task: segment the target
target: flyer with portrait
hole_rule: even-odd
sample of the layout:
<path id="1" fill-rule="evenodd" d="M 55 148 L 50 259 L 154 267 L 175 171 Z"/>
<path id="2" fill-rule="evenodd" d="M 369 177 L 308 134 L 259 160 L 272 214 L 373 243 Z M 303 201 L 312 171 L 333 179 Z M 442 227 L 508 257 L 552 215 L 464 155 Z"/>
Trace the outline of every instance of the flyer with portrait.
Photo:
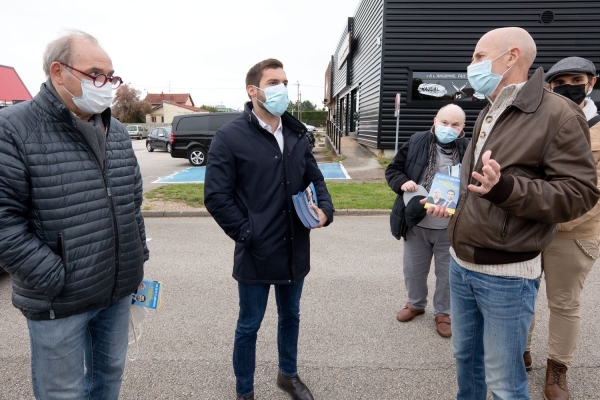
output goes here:
<path id="1" fill-rule="evenodd" d="M 446 174 L 436 173 L 429 192 L 425 206 L 426 209 L 432 206 L 439 205 L 445 206 L 448 214 L 453 215 L 456 209 L 459 200 L 460 188 L 460 177 L 448 175 Z"/>
<path id="2" fill-rule="evenodd" d="M 160 306 L 161 302 L 162 286 L 162 282 L 158 281 L 147 280 L 143 280 L 138 286 L 138 288 L 136 292 L 132 294 L 132 305 L 140 306 L 152 309 L 156 309 Z"/>
<path id="3" fill-rule="evenodd" d="M 306 228 L 311 229 L 317 226 L 320 221 L 318 214 L 310 206 L 318 206 L 316 190 L 312 182 L 304 191 L 292 196 L 294 207 L 299 218 Z"/>

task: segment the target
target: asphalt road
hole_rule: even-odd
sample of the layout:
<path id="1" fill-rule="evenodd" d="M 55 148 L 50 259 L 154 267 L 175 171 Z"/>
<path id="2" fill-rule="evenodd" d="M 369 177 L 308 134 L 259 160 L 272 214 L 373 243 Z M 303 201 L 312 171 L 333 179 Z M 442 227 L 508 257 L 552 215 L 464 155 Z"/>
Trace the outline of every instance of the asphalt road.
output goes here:
<path id="1" fill-rule="evenodd" d="M 170 154 L 163 150 L 156 149 L 152 152 L 147 152 L 145 145 L 146 141 L 144 139 L 140 140 L 132 140 L 132 144 L 142 173 L 144 193 L 162 185 L 153 183 L 158 179 L 172 174 L 178 171 L 192 167 L 187 158 L 172 158 Z"/>
<path id="2" fill-rule="evenodd" d="M 400 265 L 402 246 L 389 233 L 387 217 L 337 217 L 330 227 L 312 233 L 312 270 L 306 280 L 302 304 L 302 317 L 299 350 L 299 372 L 317 399 L 455 399 L 456 386 L 453 360 L 450 350 L 450 341 L 437 335 L 431 306 L 427 307 L 426 314 L 408 323 L 398 323 L 394 316 L 406 300 Z M 138 351 L 131 345 L 130 356 L 136 356 L 136 361 L 127 361 L 121 399 L 234 399 L 235 382 L 231 364 L 232 347 L 237 311 L 236 283 L 231 277 L 233 244 L 210 218 L 146 218 L 151 258 L 146 265 L 146 278 L 162 280 L 164 285 L 162 307 L 146 319 Z M 28 337 L 25 319 L 10 303 L 10 284 L 8 276 L 0 276 L 0 399 L 31 399 Z M 600 390 L 600 348 L 598 344 L 598 321 L 600 273 L 597 264 L 588 277 L 582 299 L 582 329 L 574 364 L 568 375 L 572 399 L 598 399 Z M 288 399 L 275 385 L 277 369 L 276 334 L 276 308 L 272 295 L 258 340 L 255 393 L 257 399 Z M 533 346 L 534 369 L 530 374 L 530 391 L 534 400 L 542 399 L 545 370 L 545 347 L 548 315 L 543 284 L 537 304 L 538 320 Z M 167 155 L 154 152 L 150 156 Z"/>

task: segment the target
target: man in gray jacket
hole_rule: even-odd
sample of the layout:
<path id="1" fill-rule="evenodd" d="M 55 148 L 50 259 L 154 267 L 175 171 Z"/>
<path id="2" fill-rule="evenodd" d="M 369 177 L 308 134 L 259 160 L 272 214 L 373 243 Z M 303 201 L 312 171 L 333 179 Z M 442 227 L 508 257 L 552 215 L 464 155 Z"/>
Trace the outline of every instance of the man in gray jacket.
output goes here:
<path id="1" fill-rule="evenodd" d="M 110 113 L 113 92 L 123 81 L 114 74 L 111 59 L 92 36 L 81 32 L 74 32 L 49 43 L 44 56 L 44 70 L 48 78 L 33 100 L 0 110 L 0 266 L 11 275 L 13 284 L 13 304 L 26 316 L 30 336 L 33 392 L 37 399 L 118 399 L 127 351 L 130 299 L 143 277 L 143 264 L 148 259 L 143 218 L 140 209 L 142 201 L 142 182 L 139 167 L 126 130 Z"/>

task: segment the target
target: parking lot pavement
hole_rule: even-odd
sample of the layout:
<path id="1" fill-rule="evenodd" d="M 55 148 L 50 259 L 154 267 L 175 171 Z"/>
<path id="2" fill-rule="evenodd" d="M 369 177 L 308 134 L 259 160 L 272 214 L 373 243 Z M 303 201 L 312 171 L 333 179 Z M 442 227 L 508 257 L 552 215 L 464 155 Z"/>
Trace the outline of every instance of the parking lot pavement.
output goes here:
<path id="1" fill-rule="evenodd" d="M 400 264 L 402 243 L 390 237 L 387 217 L 345 217 L 337 218 L 330 227 L 312 231 L 312 270 L 306 279 L 302 303 L 302 317 L 299 348 L 299 372 L 317 399 L 378 399 L 435 400 L 455 398 L 456 388 L 454 367 L 449 340 L 439 337 L 435 330 L 432 307 L 428 306 L 425 314 L 408 323 L 398 323 L 394 316 L 406 300 Z M 127 364 L 121 399 L 136 399 L 141 396 L 159 399 L 232 399 L 235 395 L 235 382 L 231 365 L 232 344 L 238 308 L 236 283 L 231 276 L 233 244 L 211 218 L 154 218 L 146 220 L 151 259 L 146 265 L 146 279 L 163 280 L 164 294 L 161 308 L 145 320 L 138 353 L 133 345 L 129 355 L 138 357 Z M 27 329 L 24 317 L 10 305 L 10 284 L 6 276 L 0 278 L 0 399 L 31 399 Z M 582 296 L 582 329 L 574 364 L 568 375 L 572 399 L 597 399 L 600 386 L 600 348 L 598 344 L 598 320 L 600 272 L 596 266 L 589 275 Z M 274 385 L 277 371 L 276 311 L 272 294 L 258 340 L 255 394 L 257 399 L 282 400 L 288 398 Z M 548 315 L 543 285 L 538 298 L 538 321 L 533 344 L 534 370 L 529 374 L 532 400 L 542 399 L 545 370 L 545 346 Z M 429 283 L 431 289 L 434 282 L 432 272 Z"/>
<path id="2" fill-rule="evenodd" d="M 187 159 L 177 158 L 172 158 L 170 154 L 163 150 L 155 150 L 151 152 L 146 151 L 145 140 L 132 140 L 132 144 L 141 170 L 143 181 L 143 191 L 146 192 L 162 185 L 161 184 L 151 183 L 161 178 L 168 176 L 178 171 L 192 167 Z"/>

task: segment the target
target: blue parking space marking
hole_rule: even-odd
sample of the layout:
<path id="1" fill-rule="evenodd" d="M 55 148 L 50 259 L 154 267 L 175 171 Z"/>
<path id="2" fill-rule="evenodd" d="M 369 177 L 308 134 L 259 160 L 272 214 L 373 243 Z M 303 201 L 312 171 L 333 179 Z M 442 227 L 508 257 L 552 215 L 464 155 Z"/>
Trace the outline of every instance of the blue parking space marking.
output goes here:
<path id="1" fill-rule="evenodd" d="M 176 172 L 174 174 L 164 177 L 160 178 L 152 183 L 204 183 L 206 167 L 192 167 Z"/>
<path id="2" fill-rule="evenodd" d="M 161 178 L 151 183 L 204 183 L 205 177 L 206 167 L 192 167 L 176 172 L 174 174 Z M 319 168 L 323 174 L 325 179 L 351 179 L 344 167 L 338 163 L 327 163 L 323 164 L 318 164 Z"/>
<path id="3" fill-rule="evenodd" d="M 351 178 L 342 164 L 338 163 L 324 163 L 322 164 L 318 164 L 319 168 L 321 171 L 325 179 L 351 179 Z"/>

